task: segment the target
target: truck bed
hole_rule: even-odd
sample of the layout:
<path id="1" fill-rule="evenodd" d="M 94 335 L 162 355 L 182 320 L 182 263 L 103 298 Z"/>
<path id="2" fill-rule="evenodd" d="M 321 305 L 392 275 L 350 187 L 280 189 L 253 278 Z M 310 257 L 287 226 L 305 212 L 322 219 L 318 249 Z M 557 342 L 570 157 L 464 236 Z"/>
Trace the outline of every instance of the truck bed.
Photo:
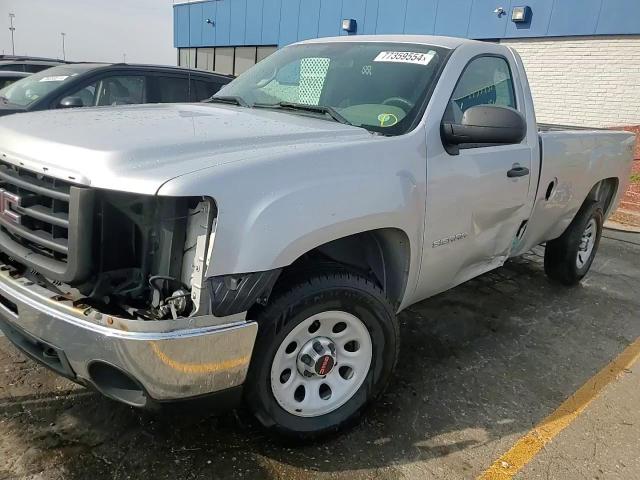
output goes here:
<path id="1" fill-rule="evenodd" d="M 526 251 L 536 245 L 559 237 L 570 223 L 593 187 L 603 179 L 611 178 L 615 196 L 606 215 L 615 209 L 621 195 L 626 189 L 632 164 L 635 135 L 628 132 L 612 130 L 548 124 L 538 124 L 540 143 L 540 172 L 538 189 L 524 240 L 517 249 L 518 252 Z"/>

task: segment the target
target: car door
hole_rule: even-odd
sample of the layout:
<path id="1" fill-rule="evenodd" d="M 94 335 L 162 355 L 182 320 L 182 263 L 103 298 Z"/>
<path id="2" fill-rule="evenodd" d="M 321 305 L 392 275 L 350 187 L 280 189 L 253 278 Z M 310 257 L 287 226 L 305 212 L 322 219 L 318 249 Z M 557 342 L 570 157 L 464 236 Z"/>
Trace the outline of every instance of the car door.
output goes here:
<path id="1" fill-rule="evenodd" d="M 436 153 L 428 155 L 427 172 L 427 197 L 423 255 L 418 295 L 423 298 L 447 289 L 503 264 L 529 213 L 528 200 L 533 149 L 526 137 L 521 143 L 507 145 L 471 144 L 452 152 L 441 146 Z M 478 105 L 498 105 L 521 110 L 525 107 L 521 88 L 515 89 L 514 74 L 516 68 L 504 57 L 497 55 L 480 55 L 469 60 L 459 77 L 447 105 L 442 121 L 458 123 L 466 109 Z"/>

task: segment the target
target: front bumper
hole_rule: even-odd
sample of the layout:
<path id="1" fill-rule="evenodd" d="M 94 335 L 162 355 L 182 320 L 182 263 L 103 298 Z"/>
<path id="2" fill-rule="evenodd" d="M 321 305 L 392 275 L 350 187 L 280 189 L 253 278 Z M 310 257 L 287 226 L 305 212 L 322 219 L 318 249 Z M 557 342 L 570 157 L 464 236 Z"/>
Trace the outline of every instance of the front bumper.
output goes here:
<path id="1" fill-rule="evenodd" d="M 55 294 L 23 278 L 11 277 L 9 268 L 0 262 L 0 327 L 11 341 L 26 354 L 60 374 L 82 384 L 92 386 L 106 395 L 129 404 L 142 407 L 158 402 L 187 399 L 207 395 L 241 385 L 245 379 L 257 332 L 257 323 L 241 320 L 225 323 L 214 317 L 207 317 L 162 321 L 134 321 L 99 313 L 89 307 L 77 308 Z"/>

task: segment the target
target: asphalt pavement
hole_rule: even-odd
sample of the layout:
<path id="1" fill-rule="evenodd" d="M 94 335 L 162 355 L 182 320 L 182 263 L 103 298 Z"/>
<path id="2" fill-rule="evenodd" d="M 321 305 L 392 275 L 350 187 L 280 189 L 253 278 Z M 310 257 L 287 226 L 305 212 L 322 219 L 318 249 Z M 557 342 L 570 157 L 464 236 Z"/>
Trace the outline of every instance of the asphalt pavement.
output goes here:
<path id="1" fill-rule="evenodd" d="M 591 272 L 580 287 L 568 289 L 550 283 L 543 274 L 542 249 L 509 262 L 506 266 L 410 308 L 401 314 L 403 349 L 395 376 L 385 396 L 367 412 L 359 426 L 319 443 L 304 445 L 286 443 L 265 433 L 243 409 L 217 417 L 205 405 L 197 408 L 176 405 L 159 413 L 141 412 L 112 402 L 61 379 L 29 361 L 0 338 L 0 479 L 214 479 L 239 478 L 262 479 L 475 479 L 582 386 L 640 337 L 640 236 L 607 230 Z M 638 448 L 640 441 L 640 366 L 636 363 L 611 379 L 598 396 L 522 468 L 515 478 L 608 479 L 640 479 Z"/>

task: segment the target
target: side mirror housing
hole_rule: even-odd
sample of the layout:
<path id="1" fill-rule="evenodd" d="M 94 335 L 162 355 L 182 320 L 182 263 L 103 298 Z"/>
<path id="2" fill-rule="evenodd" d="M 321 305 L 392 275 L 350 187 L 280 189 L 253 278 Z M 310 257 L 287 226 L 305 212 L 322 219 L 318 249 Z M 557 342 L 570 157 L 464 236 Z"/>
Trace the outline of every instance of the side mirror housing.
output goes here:
<path id="1" fill-rule="evenodd" d="M 527 129 L 525 118 L 521 113 L 514 109 L 508 107 L 492 105 L 480 105 L 469 108 L 465 111 L 459 124 L 450 122 L 443 122 L 441 128 L 444 145 L 456 147 L 467 144 L 485 144 L 494 145 L 519 143 L 525 138 Z"/>
<path id="2" fill-rule="evenodd" d="M 67 96 L 62 99 L 59 104 L 60 109 L 61 108 L 74 108 L 81 107 L 85 106 L 83 101 L 80 97 L 74 96 Z"/>

